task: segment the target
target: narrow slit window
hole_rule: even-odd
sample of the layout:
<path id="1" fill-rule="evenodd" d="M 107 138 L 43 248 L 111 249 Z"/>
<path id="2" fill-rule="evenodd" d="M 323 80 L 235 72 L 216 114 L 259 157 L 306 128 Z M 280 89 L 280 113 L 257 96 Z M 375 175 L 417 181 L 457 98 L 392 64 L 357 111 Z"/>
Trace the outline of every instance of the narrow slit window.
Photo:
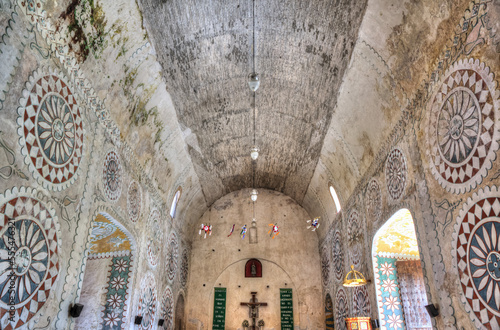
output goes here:
<path id="1" fill-rule="evenodd" d="M 334 201 L 337 210 L 337 214 L 341 209 L 341 207 L 339 199 L 335 190 L 331 184 L 329 188 L 330 189 L 330 193 Z"/>
<path id="2" fill-rule="evenodd" d="M 179 199 L 181 194 L 181 188 L 179 188 L 176 193 L 172 202 L 170 213 L 172 219 L 174 219 L 175 218 L 177 205 Z"/>

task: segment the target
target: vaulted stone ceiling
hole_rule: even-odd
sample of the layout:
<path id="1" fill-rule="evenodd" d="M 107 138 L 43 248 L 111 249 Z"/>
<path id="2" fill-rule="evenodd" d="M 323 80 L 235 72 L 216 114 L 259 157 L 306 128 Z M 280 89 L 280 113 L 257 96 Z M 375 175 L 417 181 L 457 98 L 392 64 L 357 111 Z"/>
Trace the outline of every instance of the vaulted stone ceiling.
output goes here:
<path id="1" fill-rule="evenodd" d="M 141 5 L 150 38 L 156 50 L 163 72 L 194 167 L 198 175 L 208 205 L 229 192 L 252 186 L 278 190 L 290 196 L 300 203 L 303 199 L 319 159 L 325 137 L 334 113 L 339 89 L 353 50 L 367 1 L 338 0 L 334 1 L 255 1 L 255 9 L 252 0 L 229 1 L 155 0 L 143 0 Z M 248 89 L 247 78 L 252 69 L 253 14 L 255 10 L 255 66 L 261 77 L 262 83 L 255 96 L 256 122 L 256 140 L 261 152 L 255 168 L 255 183 L 253 183 L 253 168 L 249 153 L 253 143 L 253 93 Z"/>

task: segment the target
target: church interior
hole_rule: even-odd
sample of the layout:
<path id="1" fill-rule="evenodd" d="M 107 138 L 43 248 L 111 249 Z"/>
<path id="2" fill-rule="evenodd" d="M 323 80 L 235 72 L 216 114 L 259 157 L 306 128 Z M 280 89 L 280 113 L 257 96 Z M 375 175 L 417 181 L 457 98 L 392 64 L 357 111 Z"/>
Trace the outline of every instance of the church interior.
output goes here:
<path id="1" fill-rule="evenodd" d="M 500 329 L 500 86 L 500 0 L 284 0 L 0 0 L 0 329 L 220 329 L 239 330 Z"/>

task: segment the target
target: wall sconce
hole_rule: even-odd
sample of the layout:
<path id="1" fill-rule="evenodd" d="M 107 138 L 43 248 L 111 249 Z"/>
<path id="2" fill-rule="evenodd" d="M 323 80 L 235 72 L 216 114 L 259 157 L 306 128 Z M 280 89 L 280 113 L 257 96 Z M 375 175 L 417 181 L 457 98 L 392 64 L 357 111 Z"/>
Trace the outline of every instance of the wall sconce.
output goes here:
<path id="1" fill-rule="evenodd" d="M 79 317 L 83 309 L 84 305 L 77 303 L 72 305 L 71 304 L 69 311 L 69 315 L 74 318 Z"/>
<path id="2" fill-rule="evenodd" d="M 134 323 L 136 325 L 138 325 L 142 323 L 143 316 L 135 316 Z"/>
<path id="3" fill-rule="evenodd" d="M 437 307 L 433 304 L 430 304 L 425 306 L 426 309 L 431 318 L 437 317 L 439 315 L 439 311 Z"/>

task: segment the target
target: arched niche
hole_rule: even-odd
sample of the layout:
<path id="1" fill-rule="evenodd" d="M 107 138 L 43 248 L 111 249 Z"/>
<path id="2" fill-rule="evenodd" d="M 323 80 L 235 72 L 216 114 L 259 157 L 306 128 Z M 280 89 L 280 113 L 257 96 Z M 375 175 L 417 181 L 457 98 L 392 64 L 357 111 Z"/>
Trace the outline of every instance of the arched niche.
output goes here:
<path id="1" fill-rule="evenodd" d="M 245 265 L 245 276 L 246 278 L 251 277 L 262 277 L 262 266 L 261 262 L 257 259 L 249 259 Z"/>
<path id="2" fill-rule="evenodd" d="M 185 330 L 186 326 L 185 325 L 185 303 L 183 294 L 179 294 L 175 307 L 175 330 Z"/>
<path id="3" fill-rule="evenodd" d="M 81 315 L 75 319 L 75 329 L 85 329 L 104 328 L 123 329 L 131 322 L 128 311 L 130 307 L 130 290 L 132 283 L 135 265 L 136 241 L 123 225 L 106 212 L 100 212 L 95 217 L 92 223 L 92 228 L 88 238 L 88 248 L 85 253 L 86 257 L 83 270 L 84 274 L 81 291 L 79 298 L 79 303 L 84 305 Z"/>
<path id="4" fill-rule="evenodd" d="M 372 252 L 374 275 L 378 312 L 381 328 L 387 328 L 432 329 L 432 324 L 429 316 L 425 309 L 427 298 L 417 238 L 412 213 L 407 209 L 401 209 L 390 217 L 387 221 L 377 232 L 373 239 Z"/>

